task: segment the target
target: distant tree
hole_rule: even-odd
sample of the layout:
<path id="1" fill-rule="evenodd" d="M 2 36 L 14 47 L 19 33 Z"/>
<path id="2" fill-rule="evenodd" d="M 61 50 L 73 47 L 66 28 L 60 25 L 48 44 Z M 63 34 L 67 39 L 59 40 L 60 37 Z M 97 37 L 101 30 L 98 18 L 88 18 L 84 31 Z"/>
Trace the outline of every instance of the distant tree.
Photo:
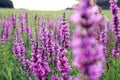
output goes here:
<path id="1" fill-rule="evenodd" d="M 103 8 L 104 9 L 109 9 L 110 4 L 109 1 L 110 0 L 97 0 L 97 4 Z M 120 1 L 118 1 L 118 6 L 120 6 Z"/>
<path id="2" fill-rule="evenodd" d="M 109 9 L 109 0 L 97 0 L 97 4 L 103 8 L 105 9 Z"/>
<path id="3" fill-rule="evenodd" d="M 13 4 L 11 0 L 0 0 L 0 7 L 3 8 L 14 8 Z"/>

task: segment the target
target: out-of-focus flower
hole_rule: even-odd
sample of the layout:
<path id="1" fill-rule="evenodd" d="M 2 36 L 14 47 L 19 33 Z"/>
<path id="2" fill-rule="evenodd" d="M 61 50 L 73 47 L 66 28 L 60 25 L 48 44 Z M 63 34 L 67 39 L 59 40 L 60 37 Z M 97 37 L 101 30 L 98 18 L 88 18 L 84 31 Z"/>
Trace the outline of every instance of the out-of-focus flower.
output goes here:
<path id="1" fill-rule="evenodd" d="M 82 73 L 86 74 L 89 79 L 90 80 L 99 80 L 99 79 L 102 74 L 104 70 L 103 69 L 103 64 L 105 60 L 105 58 L 103 52 L 103 46 L 101 44 L 100 45 L 96 39 L 95 41 L 95 38 L 90 36 L 84 35 L 80 35 L 80 30 L 79 28 L 75 29 L 78 30 L 73 34 L 72 38 L 72 42 L 73 54 L 73 65 L 79 68 Z M 96 69 L 95 68 L 91 69 L 93 68 L 91 67 L 96 67 Z M 98 66 L 101 68 L 97 68 Z"/>
<path id="2" fill-rule="evenodd" d="M 105 61 L 105 57 L 103 51 L 103 45 L 98 42 L 92 34 L 91 27 L 95 25 L 101 21 L 102 17 L 102 15 L 100 14 L 96 14 L 96 13 L 98 9 L 98 7 L 96 6 L 91 6 L 90 4 L 90 0 L 81 0 L 80 3 L 80 5 L 75 7 L 75 14 L 72 15 L 72 20 L 79 26 L 75 29 L 75 33 L 74 31 L 72 38 L 72 43 L 71 41 L 72 45 L 73 59 L 73 64 L 74 66 L 79 68 L 81 73 L 85 75 L 86 75 L 87 80 L 99 80 L 104 70 L 103 67 L 103 65 Z M 78 79 L 80 78 L 76 78 L 76 79 L 81 80 L 83 79 L 84 80 L 84 78 Z"/>
<path id="3" fill-rule="evenodd" d="M 100 19 L 101 21 L 102 15 L 100 14 L 96 14 L 97 10 L 98 10 L 98 6 L 91 6 L 89 0 L 81 0 L 80 3 L 80 5 L 75 7 L 74 6 L 75 12 L 71 17 L 72 20 L 77 24 L 82 27 L 87 28 L 88 28 L 94 25 L 95 24 L 99 23 Z"/>

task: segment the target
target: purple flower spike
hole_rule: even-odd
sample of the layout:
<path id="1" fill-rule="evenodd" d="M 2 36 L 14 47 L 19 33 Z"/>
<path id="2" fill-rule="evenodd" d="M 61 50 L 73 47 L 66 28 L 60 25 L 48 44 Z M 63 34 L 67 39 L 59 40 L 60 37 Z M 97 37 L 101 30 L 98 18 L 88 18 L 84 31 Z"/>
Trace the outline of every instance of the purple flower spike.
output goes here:
<path id="1" fill-rule="evenodd" d="M 112 55 L 115 57 L 119 57 L 120 55 L 120 44 L 119 46 L 120 40 L 120 25 L 119 27 L 120 23 L 120 19 L 119 21 L 120 17 L 119 18 L 118 14 L 120 11 L 119 7 L 117 5 L 118 0 L 110 0 L 110 9 L 113 15 L 113 30 L 115 35 L 115 39 L 116 43 L 115 41 L 115 47 L 112 52 Z"/>
<path id="2" fill-rule="evenodd" d="M 117 44 L 116 42 L 115 47 L 112 51 L 112 56 L 116 57 L 120 57 L 120 48 L 118 42 Z"/>
<path id="3" fill-rule="evenodd" d="M 51 76 L 51 80 L 59 80 L 58 76 L 55 74 L 54 74 Z"/>
<path id="4" fill-rule="evenodd" d="M 12 20 L 13 28 L 17 27 L 16 26 L 16 20 L 17 22 L 16 17 L 16 15 L 12 14 Z"/>
<path id="5" fill-rule="evenodd" d="M 23 56 L 26 51 L 24 44 L 20 35 L 18 31 L 18 29 L 16 30 L 15 39 L 13 45 L 13 53 L 16 54 L 14 55 L 20 59 L 17 60 L 21 60 Z"/>
<path id="6" fill-rule="evenodd" d="M 89 79 L 89 80 L 99 80 L 99 79 L 103 72 L 103 64 L 105 60 L 105 58 L 103 52 L 103 46 L 96 41 L 94 37 L 92 37 L 84 35 L 85 36 L 80 35 L 80 32 L 77 32 L 80 31 L 81 30 L 78 30 L 80 28 L 77 28 L 78 31 L 77 31 L 73 34 L 72 39 L 73 55 L 73 65 L 79 68 L 81 72 L 87 75 Z M 96 67 L 96 69 L 95 68 L 91 69 L 93 68 L 91 67 Z M 101 68 L 97 68 L 98 66 Z M 93 70 L 95 69 L 95 71 Z M 94 79 L 93 78 L 94 75 Z M 97 47 L 98 46 L 100 47 Z"/>
<path id="7" fill-rule="evenodd" d="M 33 33 L 32 28 L 29 26 L 27 26 L 26 29 L 26 31 L 30 39 L 32 39 Z"/>
<path id="8" fill-rule="evenodd" d="M 24 21 L 22 13 L 20 13 L 19 18 L 20 23 L 21 33 L 23 33 L 25 29 L 24 28 Z"/>
<path id="9" fill-rule="evenodd" d="M 22 59 L 22 63 L 24 67 L 27 71 L 27 76 L 29 76 L 30 77 L 32 72 L 31 71 L 31 61 L 27 59 L 23 56 Z"/>
<path id="10" fill-rule="evenodd" d="M 1 33 L 1 38 L 0 36 L 2 43 L 5 43 L 5 41 L 8 41 L 11 35 L 11 26 L 10 21 L 6 20 L 3 22 L 3 27 Z"/>
<path id="11" fill-rule="evenodd" d="M 60 49 L 60 52 L 57 64 L 58 66 L 59 71 L 61 72 L 62 76 L 61 78 L 64 80 L 70 80 L 71 76 L 70 77 L 69 73 L 71 69 L 71 68 L 68 63 L 68 60 L 65 54 L 67 53 L 67 50 L 63 49 Z"/>
<path id="12" fill-rule="evenodd" d="M 72 15 L 72 19 L 77 25 L 78 23 L 78 27 L 76 28 L 74 34 L 73 32 L 72 40 L 71 44 L 72 43 L 73 60 L 73 65 L 78 68 L 79 68 L 81 73 L 84 75 L 86 75 L 85 80 L 100 80 L 100 78 L 104 70 L 103 68 L 105 60 L 105 57 L 103 51 L 103 45 L 98 42 L 92 34 L 91 31 L 91 27 L 95 25 L 101 21 L 102 17 L 102 15 L 98 14 L 96 14 L 96 13 L 98 9 L 98 7 L 96 6 L 91 6 L 90 1 L 91 0 L 81 0 L 80 3 L 80 5 L 75 7 L 75 12 L 76 10 L 75 14 Z M 75 78 L 79 80 L 84 80 L 84 78 Z"/>
<path id="13" fill-rule="evenodd" d="M 98 10 L 98 6 L 91 6 L 90 4 L 90 0 L 81 0 L 80 3 L 80 5 L 79 6 L 75 6 L 74 10 L 75 8 L 75 12 L 71 17 L 71 18 L 73 21 L 74 22 L 80 26 L 86 28 L 88 28 L 94 25 L 95 24 L 99 23 L 102 18 L 102 15 L 100 14 L 96 14 L 97 10 Z"/>
<path id="14" fill-rule="evenodd" d="M 108 27 L 108 22 L 106 22 L 104 26 L 105 26 L 103 30 L 101 32 L 100 37 L 100 41 L 103 45 L 104 48 L 103 49 L 104 54 L 108 53 L 107 52 L 106 47 L 107 39 L 107 35 L 108 29 L 107 31 Z"/>
<path id="15" fill-rule="evenodd" d="M 65 20 L 66 16 L 64 12 L 63 17 L 61 22 L 60 33 L 60 45 L 65 48 L 69 48 L 70 46 L 70 38 L 69 35 L 70 37 L 70 32 L 69 25 L 65 22 L 66 18 Z"/>
<path id="16" fill-rule="evenodd" d="M 26 11 L 25 16 L 26 28 L 28 25 L 28 11 L 27 13 Z"/>
<path id="17" fill-rule="evenodd" d="M 50 69 L 47 61 L 46 63 L 46 59 L 45 61 L 42 56 L 43 56 L 44 52 L 43 54 L 42 51 L 43 53 L 42 48 L 38 48 L 38 49 L 37 53 L 32 55 L 33 56 L 31 60 L 32 60 L 32 69 L 35 76 L 38 77 L 38 80 L 45 80 L 47 77 L 48 72 L 50 72 Z"/>

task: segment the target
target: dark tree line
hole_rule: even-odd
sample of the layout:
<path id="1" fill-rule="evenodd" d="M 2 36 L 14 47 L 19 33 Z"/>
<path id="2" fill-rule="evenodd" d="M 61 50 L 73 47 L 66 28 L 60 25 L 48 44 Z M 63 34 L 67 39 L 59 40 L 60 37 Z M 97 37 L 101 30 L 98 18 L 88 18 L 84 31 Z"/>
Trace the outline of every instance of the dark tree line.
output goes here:
<path id="1" fill-rule="evenodd" d="M 0 8 L 14 8 L 13 2 L 10 0 L 0 0 Z"/>
<path id="2" fill-rule="evenodd" d="M 109 9 L 110 4 L 109 1 L 110 0 L 97 0 L 97 4 L 103 8 L 104 9 Z M 118 0 L 118 6 L 120 6 L 120 0 Z"/>

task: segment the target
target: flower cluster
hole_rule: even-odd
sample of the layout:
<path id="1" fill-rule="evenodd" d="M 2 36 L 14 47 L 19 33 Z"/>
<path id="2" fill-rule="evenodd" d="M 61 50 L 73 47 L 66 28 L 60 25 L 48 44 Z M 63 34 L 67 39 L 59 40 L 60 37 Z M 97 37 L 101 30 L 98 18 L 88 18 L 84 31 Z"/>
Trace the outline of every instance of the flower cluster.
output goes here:
<path id="1" fill-rule="evenodd" d="M 43 15 L 40 19 L 37 15 L 35 21 L 35 29 L 34 29 L 29 26 L 28 13 L 26 12 L 24 16 L 21 12 L 18 19 L 18 21 L 16 15 L 12 14 L 12 16 L 6 18 L 6 22 L 3 21 L 4 23 L 1 36 L 3 38 L 11 34 L 10 31 L 13 31 L 14 37 L 13 47 L 12 49 L 15 56 L 15 57 L 20 64 L 22 64 L 23 67 L 26 71 L 27 76 L 31 79 L 32 79 L 32 76 L 36 76 L 38 80 L 47 80 L 50 76 L 50 79 L 55 80 L 72 80 L 72 79 L 69 73 L 70 73 L 71 69 L 67 56 L 66 57 L 67 52 L 67 48 L 70 48 L 70 31 L 69 26 L 65 19 L 66 17 L 65 13 L 64 13 L 61 21 L 59 21 L 55 20 L 55 22 L 51 22 L 48 17 L 47 20 Z M 7 37 L 6 41 L 8 39 Z M 19 24 L 18 26 L 16 25 Z M 30 53 L 32 54 L 29 54 Z"/>
<path id="2" fill-rule="evenodd" d="M 112 55 L 116 57 L 120 57 L 120 53 L 119 55 L 120 51 L 120 44 L 119 46 L 120 40 L 120 29 L 119 24 L 120 26 L 120 19 L 119 21 L 120 16 L 119 18 L 118 13 L 120 11 L 119 7 L 117 5 L 118 0 L 110 0 L 110 9 L 112 13 L 113 17 L 113 21 L 112 19 L 113 24 L 113 28 L 116 40 L 115 38 L 116 43 L 115 41 L 115 47 L 112 52 Z"/>
<path id="3" fill-rule="evenodd" d="M 12 14 L 12 20 L 13 28 L 16 28 L 16 24 L 17 20 L 16 19 L 16 15 Z"/>
<path id="4" fill-rule="evenodd" d="M 6 19 L 3 23 L 3 28 L 2 28 L 0 40 L 3 42 L 1 43 L 5 43 L 5 41 L 8 41 L 10 36 L 11 36 L 11 25 L 9 21 L 7 20 Z"/>
<path id="5" fill-rule="evenodd" d="M 73 7 L 74 10 L 75 8 L 75 12 L 71 17 L 74 22 L 80 26 L 85 28 L 89 28 L 89 27 L 93 26 L 93 24 L 99 23 L 100 19 L 101 21 L 102 15 L 100 14 L 96 14 L 97 10 L 98 10 L 98 6 L 94 5 L 96 6 L 92 6 L 91 7 L 90 2 L 89 0 L 80 0 L 80 5 L 76 6 Z"/>
<path id="6" fill-rule="evenodd" d="M 79 68 L 81 73 L 85 74 L 87 78 L 87 80 L 99 80 L 103 72 L 104 71 L 103 66 L 105 59 L 105 57 L 103 53 L 103 45 L 97 41 L 93 35 L 92 36 L 93 29 L 91 32 L 91 27 L 92 27 L 101 21 L 102 17 L 102 15 L 100 14 L 96 14 L 96 13 L 98 9 L 98 7 L 96 6 L 92 6 L 90 5 L 90 1 L 88 0 L 81 0 L 80 5 L 74 8 L 75 9 L 75 13 L 72 15 L 72 19 L 77 25 L 78 23 L 78 27 L 76 28 L 74 33 L 73 34 L 72 39 L 72 43 L 73 59 L 73 65 Z"/>
<path id="7" fill-rule="evenodd" d="M 24 55 L 26 51 L 24 44 L 18 30 L 17 28 L 14 41 L 13 46 L 13 53 L 14 53 L 16 57 L 19 57 L 16 59 L 21 60 Z"/>
<path id="8" fill-rule="evenodd" d="M 25 31 L 24 26 L 24 18 L 22 13 L 19 14 L 19 19 L 21 32 L 22 33 Z"/>
<path id="9" fill-rule="evenodd" d="M 50 73 L 50 69 L 48 63 L 44 58 L 45 57 L 43 57 L 45 53 L 43 52 L 45 52 L 42 47 L 43 46 L 39 47 L 36 47 L 39 45 L 35 44 L 37 45 L 33 45 L 34 47 L 32 51 L 32 55 L 31 62 L 32 60 L 31 67 L 32 65 L 32 70 L 35 76 L 38 77 L 38 80 L 43 80 L 47 79 L 47 75 L 49 71 Z"/>
<path id="10" fill-rule="evenodd" d="M 100 41 L 103 45 L 104 48 L 103 49 L 104 54 L 108 53 L 107 52 L 106 47 L 107 39 L 107 35 L 108 29 L 107 31 L 108 26 L 108 22 L 107 21 L 104 25 L 104 28 L 101 32 L 100 37 Z"/>
<path id="11" fill-rule="evenodd" d="M 87 75 L 89 80 L 99 80 L 99 77 L 102 75 L 103 71 L 103 63 L 105 59 L 103 52 L 103 46 L 100 44 L 99 44 L 97 40 L 94 39 L 96 38 L 92 38 L 94 37 L 83 35 L 85 36 L 81 35 L 80 34 L 80 29 L 78 26 L 77 29 L 76 28 L 75 32 L 72 37 L 72 41 L 73 55 L 73 65 L 79 68 L 81 72 Z M 97 68 L 98 67 L 100 68 Z"/>
<path id="12" fill-rule="evenodd" d="M 67 52 L 68 51 L 63 48 L 60 48 L 60 52 L 57 64 L 58 66 L 59 71 L 62 73 L 62 77 L 60 77 L 64 80 L 70 80 L 71 79 L 71 75 L 70 77 L 69 73 L 71 69 L 71 67 L 69 66 L 67 57 L 65 55 Z"/>
<path id="13" fill-rule="evenodd" d="M 62 47 L 66 48 L 70 47 L 70 32 L 69 25 L 65 22 L 66 18 L 65 20 L 66 16 L 64 11 L 64 13 L 62 19 L 60 23 L 61 24 L 60 27 L 60 43 Z"/>
<path id="14" fill-rule="evenodd" d="M 117 44 L 116 42 L 115 47 L 112 51 L 112 55 L 115 57 L 120 57 L 120 49 L 118 43 Z"/>

